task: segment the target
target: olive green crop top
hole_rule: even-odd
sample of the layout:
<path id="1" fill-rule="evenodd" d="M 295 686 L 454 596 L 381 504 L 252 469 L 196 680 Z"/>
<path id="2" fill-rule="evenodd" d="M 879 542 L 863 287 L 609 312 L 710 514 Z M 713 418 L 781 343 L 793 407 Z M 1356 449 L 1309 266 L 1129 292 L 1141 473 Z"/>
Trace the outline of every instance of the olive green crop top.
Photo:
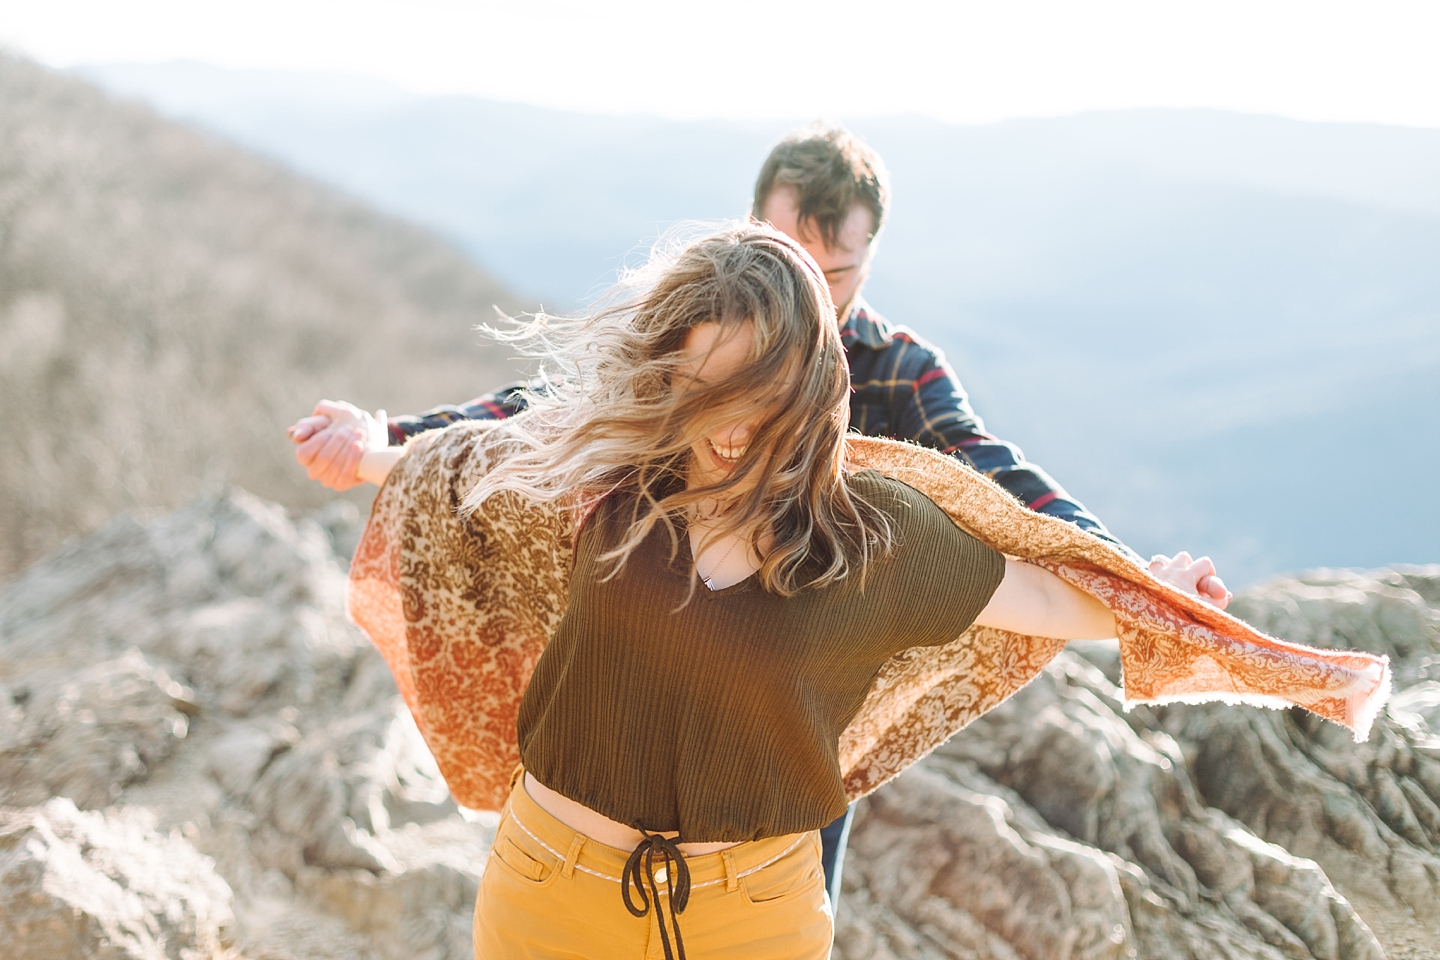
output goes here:
<path id="1" fill-rule="evenodd" d="M 690 552 L 686 535 L 672 563 L 670 536 L 659 524 L 613 579 L 596 559 L 618 541 L 631 514 L 617 495 L 599 506 L 581 531 L 566 613 L 537 665 L 519 709 L 518 730 L 522 761 L 539 782 L 613 820 L 651 832 L 678 831 L 682 842 L 736 842 L 818 829 L 843 813 L 847 803 L 838 762 L 838 741 L 886 660 L 907 647 L 950 643 L 969 627 L 1004 577 L 1004 557 L 957 527 L 930 499 L 904 484 L 868 470 L 850 477 L 853 492 L 889 515 L 898 538 L 895 551 L 868 566 L 862 591 L 859 576 L 784 598 L 761 589 L 754 577 L 714 592 L 698 584 L 688 605 Z"/>

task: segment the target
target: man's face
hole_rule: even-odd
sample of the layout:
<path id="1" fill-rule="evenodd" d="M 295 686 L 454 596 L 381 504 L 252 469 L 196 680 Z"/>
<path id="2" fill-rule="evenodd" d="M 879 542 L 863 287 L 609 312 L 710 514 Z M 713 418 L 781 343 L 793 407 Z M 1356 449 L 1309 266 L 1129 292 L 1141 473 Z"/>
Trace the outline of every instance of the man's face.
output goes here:
<path id="1" fill-rule="evenodd" d="M 833 246 L 826 243 L 813 222 L 800 223 L 798 197 L 793 189 L 778 187 L 771 191 L 759 213 L 759 219 L 766 221 L 804 247 L 824 272 L 841 324 L 848 316 L 849 310 L 867 275 L 872 247 L 870 238 L 875 225 L 870 211 L 862 204 L 855 204 L 839 230 Z"/>

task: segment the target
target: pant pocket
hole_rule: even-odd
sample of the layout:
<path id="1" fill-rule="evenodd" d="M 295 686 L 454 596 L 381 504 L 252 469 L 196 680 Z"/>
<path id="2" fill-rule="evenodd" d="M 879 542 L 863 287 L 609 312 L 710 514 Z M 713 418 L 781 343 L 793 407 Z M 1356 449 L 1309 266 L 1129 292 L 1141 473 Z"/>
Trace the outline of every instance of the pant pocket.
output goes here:
<path id="1" fill-rule="evenodd" d="M 518 879 L 537 886 L 546 885 L 557 876 L 563 860 L 518 826 L 508 814 L 499 825 L 490 855 L 490 861 Z"/>
<path id="2" fill-rule="evenodd" d="M 746 901 L 755 906 L 764 906 L 784 903 L 811 895 L 824 896 L 824 879 L 818 842 L 808 836 L 796 848 L 776 862 L 740 879 L 741 889 Z"/>

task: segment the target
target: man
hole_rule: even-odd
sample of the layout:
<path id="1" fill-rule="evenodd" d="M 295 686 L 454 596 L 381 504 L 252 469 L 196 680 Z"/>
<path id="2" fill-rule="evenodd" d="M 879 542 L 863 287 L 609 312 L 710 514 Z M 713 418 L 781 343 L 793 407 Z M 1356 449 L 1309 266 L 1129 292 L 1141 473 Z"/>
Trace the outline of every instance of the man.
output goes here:
<path id="1" fill-rule="evenodd" d="M 863 300 L 861 293 L 889 207 L 888 176 L 878 154 L 843 128 L 817 126 L 783 139 L 769 154 L 756 181 L 751 217 L 769 223 L 804 246 L 825 273 L 836 308 L 852 380 L 851 428 L 864 434 L 908 440 L 952 454 L 1001 485 L 1031 509 L 1071 522 L 1133 556 L 1100 522 L 1016 447 L 986 432 L 955 375 L 940 353 L 904 327 L 892 326 Z M 313 478 L 339 491 L 356 485 L 361 443 L 356 430 L 331 425 L 326 412 L 339 412 L 336 405 L 323 402 L 292 430 L 298 459 Z M 403 444 L 410 436 L 463 419 L 503 419 L 523 409 L 524 384 L 516 384 L 458 406 L 446 406 L 389 421 L 390 443 Z M 838 904 L 843 853 L 851 819 L 851 811 L 822 831 L 824 867 L 832 904 Z M 1150 569 L 1163 577 L 1173 563 L 1199 569 L 1198 593 L 1223 608 L 1230 595 L 1207 559 L 1194 562 L 1183 552 L 1174 558 L 1155 557 Z"/>

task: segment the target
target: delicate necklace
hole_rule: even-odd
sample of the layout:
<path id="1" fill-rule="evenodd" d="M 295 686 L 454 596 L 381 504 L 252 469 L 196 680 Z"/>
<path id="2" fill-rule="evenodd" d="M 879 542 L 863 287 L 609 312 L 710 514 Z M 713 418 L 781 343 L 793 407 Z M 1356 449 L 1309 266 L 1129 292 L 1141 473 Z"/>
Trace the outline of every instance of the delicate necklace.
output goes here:
<path id="1" fill-rule="evenodd" d="M 706 587 L 712 591 L 717 589 L 713 582 L 713 578 L 720 569 L 739 543 L 743 538 L 737 536 L 732 543 L 730 547 L 716 564 L 712 565 L 712 572 L 710 576 L 701 575 L 701 578 Z M 697 557 L 697 574 L 698 572 L 698 559 Z"/>

